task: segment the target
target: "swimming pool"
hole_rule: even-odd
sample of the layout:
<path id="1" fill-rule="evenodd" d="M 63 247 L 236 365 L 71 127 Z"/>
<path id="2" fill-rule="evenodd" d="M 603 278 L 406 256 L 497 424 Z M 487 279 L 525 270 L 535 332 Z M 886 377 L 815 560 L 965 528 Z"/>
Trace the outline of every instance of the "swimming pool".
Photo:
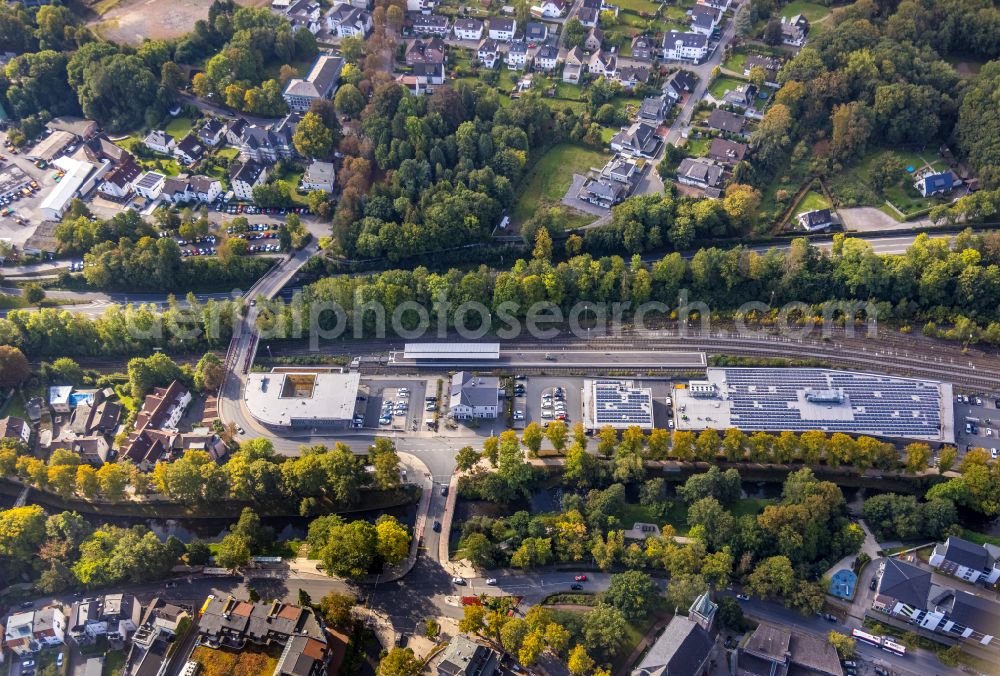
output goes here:
<path id="1" fill-rule="evenodd" d="M 72 393 L 69 397 L 69 402 L 71 407 L 75 407 L 81 404 L 93 405 L 93 393 Z"/>

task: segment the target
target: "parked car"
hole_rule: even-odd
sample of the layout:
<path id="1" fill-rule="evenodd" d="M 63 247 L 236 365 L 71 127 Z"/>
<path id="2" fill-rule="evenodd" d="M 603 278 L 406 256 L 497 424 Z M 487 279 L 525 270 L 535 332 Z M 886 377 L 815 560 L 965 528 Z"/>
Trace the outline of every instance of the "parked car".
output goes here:
<path id="1" fill-rule="evenodd" d="M 578 583 L 573 583 L 570 588 L 573 590 L 582 590 L 584 586 Z"/>
<path id="2" fill-rule="evenodd" d="M 735 597 L 739 600 L 747 601 L 750 600 L 750 596 L 738 593 Z"/>
<path id="3" fill-rule="evenodd" d="M 577 582 L 584 582 L 588 580 L 587 575 L 583 574 L 575 576 L 574 580 Z"/>
<path id="4" fill-rule="evenodd" d="M 61 668 L 63 664 L 64 658 L 64 653 L 60 652 L 57 656 L 56 659 L 56 665 Z"/>
<path id="5" fill-rule="evenodd" d="M 433 526 L 434 533 L 435 532 L 440 532 L 441 530 L 441 525 L 439 521 L 434 521 Z"/>
<path id="6" fill-rule="evenodd" d="M 442 486 L 441 491 L 441 495 L 445 497 L 448 495 L 448 488 L 450 488 L 446 485 L 447 486 Z"/>
<path id="7" fill-rule="evenodd" d="M 464 579 L 460 577 L 453 577 L 452 579 L 452 583 L 456 585 L 460 585 L 464 586 L 466 583 Z"/>
<path id="8" fill-rule="evenodd" d="M 485 580 L 485 584 L 489 585 L 494 586 L 498 583 L 496 578 L 488 578 Z"/>

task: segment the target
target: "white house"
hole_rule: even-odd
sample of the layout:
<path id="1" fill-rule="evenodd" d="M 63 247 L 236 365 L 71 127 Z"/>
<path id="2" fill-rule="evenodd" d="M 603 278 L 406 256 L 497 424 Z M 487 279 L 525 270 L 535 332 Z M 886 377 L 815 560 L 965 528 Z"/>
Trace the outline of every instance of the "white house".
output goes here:
<path id="1" fill-rule="evenodd" d="M 484 25 L 483 21 L 473 18 L 467 19 L 457 19 L 454 24 L 453 29 L 456 39 L 461 40 L 477 41 L 482 39 Z"/>
<path id="2" fill-rule="evenodd" d="M 781 18 L 782 42 L 787 45 L 799 47 L 804 46 L 810 26 L 808 21 L 803 15 L 796 15 L 787 20 L 784 16 Z"/>
<path id="3" fill-rule="evenodd" d="M 668 60 L 676 60 L 691 61 L 698 64 L 706 57 L 708 41 L 706 36 L 698 33 L 683 33 L 672 30 L 665 33 L 663 40 L 663 50 L 664 58 Z"/>
<path id="4" fill-rule="evenodd" d="M 335 181 L 335 171 L 333 163 L 314 160 L 307 168 L 303 176 L 301 186 L 304 191 L 322 191 L 328 193 L 332 193 Z"/>
<path id="5" fill-rule="evenodd" d="M 160 195 L 166 178 L 165 175 L 155 172 L 146 172 L 132 184 L 137 194 L 148 199 L 153 200 L 157 199 Z"/>
<path id="6" fill-rule="evenodd" d="M 723 174 L 723 168 L 703 158 L 684 158 L 677 169 L 677 178 L 679 183 L 705 189 L 719 187 Z"/>
<path id="7" fill-rule="evenodd" d="M 103 180 L 98 187 L 98 191 L 105 195 L 120 199 L 132 194 L 134 181 L 142 174 L 142 169 L 129 156 L 116 167 L 105 175 Z"/>
<path id="8" fill-rule="evenodd" d="M 796 220 L 803 229 L 807 231 L 816 231 L 826 229 L 833 225 L 833 219 L 830 209 L 818 209 L 800 213 L 796 215 Z"/>
<path id="9" fill-rule="evenodd" d="M 567 52 L 561 80 L 573 84 L 577 84 L 580 82 L 583 69 L 587 59 L 579 47 L 575 47 Z"/>
<path id="10" fill-rule="evenodd" d="M 561 0 L 542 0 L 544 1 L 530 7 L 530 13 L 537 18 L 558 18 L 562 17 L 566 10 L 566 4 Z"/>
<path id="11" fill-rule="evenodd" d="M 357 37 L 364 38 L 373 30 L 373 24 L 371 14 L 348 3 L 340 3 L 333 7 L 326 16 L 326 21 L 328 29 L 339 37 Z"/>
<path id="12" fill-rule="evenodd" d="M 242 200 L 251 201 L 253 188 L 266 182 L 269 173 L 267 165 L 259 163 L 252 159 L 238 165 L 232 170 L 230 178 L 230 185 L 236 197 Z"/>
<path id="13" fill-rule="evenodd" d="M 955 184 L 955 178 L 950 171 L 938 173 L 933 172 L 920 175 L 918 180 L 914 183 L 914 187 L 920 192 L 922 196 L 927 197 L 939 194 L 945 194 L 951 192 Z"/>
<path id="14" fill-rule="evenodd" d="M 528 60 L 527 55 L 528 48 L 526 44 L 522 42 L 513 42 L 510 46 L 506 59 L 507 66 L 509 70 L 523 70 Z"/>
<path id="15" fill-rule="evenodd" d="M 172 153 L 176 145 L 174 138 L 169 134 L 161 130 L 154 130 L 147 135 L 143 142 L 147 147 L 153 151 L 169 155 Z"/>
<path id="16" fill-rule="evenodd" d="M 450 390 L 450 414 L 457 419 L 494 418 L 498 416 L 500 408 L 500 398 L 499 379 L 495 377 L 481 377 L 465 371 L 461 371 L 452 376 Z"/>
<path id="17" fill-rule="evenodd" d="M 929 559 L 929 564 L 943 573 L 959 578 L 971 583 L 982 582 L 991 585 L 1000 580 L 1000 548 L 989 545 L 980 545 L 951 535 L 946 541 L 935 546 Z"/>
<path id="18" fill-rule="evenodd" d="M 183 203 L 195 201 L 203 203 L 210 203 L 216 200 L 221 193 L 221 184 L 219 180 L 201 175 L 170 177 L 165 180 L 161 193 L 162 199 L 175 203 Z"/>
<path id="19" fill-rule="evenodd" d="M 100 636 L 106 636 L 114 640 L 123 641 L 138 628 L 142 612 L 142 606 L 134 596 L 117 593 L 99 597 L 87 598 L 72 604 L 68 624 L 68 633 L 77 644 L 93 644 Z"/>
<path id="20" fill-rule="evenodd" d="M 319 2 L 312 0 L 297 0 L 289 5 L 285 12 L 288 19 L 295 30 L 305 29 L 314 35 L 318 33 L 322 27 L 322 8 Z"/>
<path id="21" fill-rule="evenodd" d="M 728 11 L 732 0 L 698 0 L 697 4 L 710 7 L 722 12 Z"/>
<path id="22" fill-rule="evenodd" d="M 71 404 L 70 397 L 73 390 L 73 386 L 53 386 L 49 388 L 49 404 L 53 411 L 57 413 L 69 413 L 71 410 Z"/>
<path id="23" fill-rule="evenodd" d="M 407 0 L 407 11 L 429 14 L 438 6 L 438 0 Z"/>
<path id="24" fill-rule="evenodd" d="M 535 69 L 546 71 L 551 71 L 557 69 L 558 63 L 559 49 L 551 45 L 543 45 L 536 53 L 534 60 Z"/>
<path id="25" fill-rule="evenodd" d="M 517 23 L 515 19 L 502 17 L 491 17 L 488 22 L 489 28 L 488 35 L 490 39 L 507 42 L 513 40 L 516 31 Z"/>
<path id="26" fill-rule="evenodd" d="M 201 159 L 205 152 L 205 147 L 194 134 L 189 134 L 176 143 L 172 153 L 185 164 L 193 164 Z"/>
<path id="27" fill-rule="evenodd" d="M 496 40 L 487 38 L 480 43 L 477 53 L 477 58 L 481 64 L 491 69 L 495 67 L 499 58 L 499 46 Z"/>
<path id="28" fill-rule="evenodd" d="M 593 75 L 598 76 L 603 76 L 608 79 L 613 79 L 617 72 L 617 58 L 613 53 L 602 50 L 598 50 L 591 55 L 588 65 L 589 72 Z"/>
<path id="29" fill-rule="evenodd" d="M 704 5 L 695 5 L 692 11 L 691 31 L 697 33 L 707 36 L 711 36 L 721 19 L 721 12 L 711 7 Z"/>
<path id="30" fill-rule="evenodd" d="M 197 132 L 198 139 L 207 147 L 215 147 L 222 141 L 225 136 L 226 126 L 224 122 L 218 118 L 210 117 L 205 123 Z"/>
<path id="31" fill-rule="evenodd" d="M 0 419 L 0 438 L 9 438 L 18 439 L 25 444 L 29 443 L 31 432 L 31 428 L 25 420 L 13 416 L 9 416 L 4 418 Z"/>
<path id="32" fill-rule="evenodd" d="M 8 618 L 4 638 L 5 646 L 15 654 L 21 657 L 35 653 L 44 648 L 62 645 L 65 639 L 66 617 L 58 607 L 48 607 L 38 610 L 30 610 L 12 615 Z"/>

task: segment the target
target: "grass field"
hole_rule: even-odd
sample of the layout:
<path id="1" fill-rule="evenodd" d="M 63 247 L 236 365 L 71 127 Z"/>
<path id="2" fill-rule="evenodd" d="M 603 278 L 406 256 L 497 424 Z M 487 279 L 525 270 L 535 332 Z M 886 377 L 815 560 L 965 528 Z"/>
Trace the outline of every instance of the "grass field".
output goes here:
<path id="1" fill-rule="evenodd" d="M 119 650 L 106 652 L 102 672 L 102 676 L 116 676 L 121 673 L 126 661 L 125 654 Z"/>
<path id="2" fill-rule="evenodd" d="M 782 8 L 782 16 L 790 18 L 801 13 L 811 23 L 818 21 L 831 12 L 830 8 L 815 3 L 802 0 L 795 0 Z"/>
<path id="3" fill-rule="evenodd" d="M 239 155 L 239 149 L 232 147 L 225 147 L 215 152 L 217 156 L 231 160 L 235 158 Z"/>
<path id="4" fill-rule="evenodd" d="M 748 57 L 748 53 L 737 50 L 732 52 L 723 64 L 723 68 L 732 71 L 742 73 L 744 70 Z"/>
<path id="5" fill-rule="evenodd" d="M 584 174 L 589 168 L 603 166 L 609 157 L 606 153 L 574 144 L 562 143 L 552 147 L 541 157 L 529 171 L 524 180 L 519 198 L 513 213 L 513 220 L 522 223 L 532 217 L 539 206 L 546 203 L 558 203 L 565 195 L 572 182 L 573 173 Z"/>
<path id="6" fill-rule="evenodd" d="M 741 84 L 745 84 L 744 80 L 723 76 L 716 79 L 709 88 L 709 92 L 717 101 L 721 101 L 728 90 L 733 90 Z"/>
<path id="7" fill-rule="evenodd" d="M 895 148 L 890 150 L 902 160 L 904 169 L 900 174 L 898 183 L 884 190 L 884 197 L 904 214 L 913 214 L 942 202 L 940 198 L 923 198 L 912 185 L 913 175 L 928 166 L 940 171 L 947 169 L 946 165 L 936 153 L 923 153 Z M 871 151 L 867 156 L 848 170 L 850 179 L 857 184 L 864 186 L 869 184 L 871 165 L 889 150 Z M 883 204 L 884 212 L 898 219 L 899 214 Z M 909 167 L 914 167 L 913 173 L 905 170 Z"/>
<path id="8" fill-rule="evenodd" d="M 829 200 L 821 193 L 814 189 L 806 192 L 797 204 L 793 212 L 796 214 L 821 209 L 826 209 L 832 206 Z"/>
<path id="9" fill-rule="evenodd" d="M 711 144 L 711 139 L 688 139 L 684 146 L 686 152 L 695 157 L 703 157 L 707 154 Z"/>
<path id="10" fill-rule="evenodd" d="M 194 121 L 190 118 L 184 117 L 173 118 L 165 127 L 164 130 L 178 140 L 182 139 L 185 136 L 192 130 Z"/>
<path id="11" fill-rule="evenodd" d="M 655 14 L 659 7 L 659 5 L 649 0 L 618 0 L 615 4 L 623 10 L 630 10 L 639 13 Z"/>

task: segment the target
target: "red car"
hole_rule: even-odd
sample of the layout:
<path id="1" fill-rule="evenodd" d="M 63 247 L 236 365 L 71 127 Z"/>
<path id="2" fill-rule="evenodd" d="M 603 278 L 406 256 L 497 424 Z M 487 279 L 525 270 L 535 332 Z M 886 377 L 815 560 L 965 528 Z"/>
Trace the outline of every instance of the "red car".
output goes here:
<path id="1" fill-rule="evenodd" d="M 585 575 L 578 575 L 574 577 L 575 581 L 579 582 L 583 582 L 587 581 L 587 575 L 583 574 Z"/>

